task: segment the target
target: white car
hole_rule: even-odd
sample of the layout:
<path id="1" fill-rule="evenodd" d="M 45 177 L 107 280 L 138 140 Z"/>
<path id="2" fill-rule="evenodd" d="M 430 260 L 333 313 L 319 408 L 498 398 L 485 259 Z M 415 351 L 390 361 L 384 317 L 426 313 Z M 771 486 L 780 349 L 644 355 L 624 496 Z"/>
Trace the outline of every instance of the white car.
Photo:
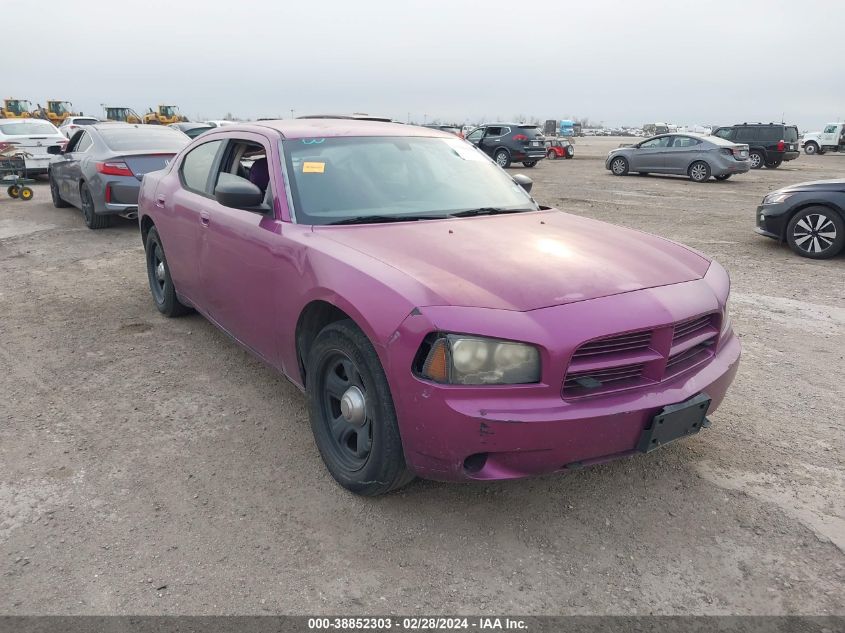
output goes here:
<path id="1" fill-rule="evenodd" d="M 0 148 L 10 145 L 26 152 L 25 161 L 27 176 L 47 174 L 52 156 L 46 152 L 49 146 L 66 144 L 67 140 L 52 123 L 43 119 L 0 119 Z"/>
<path id="2" fill-rule="evenodd" d="M 68 139 L 82 126 L 87 125 L 92 125 L 100 122 L 98 118 L 90 116 L 71 116 L 61 123 L 58 128 L 61 133 Z"/>

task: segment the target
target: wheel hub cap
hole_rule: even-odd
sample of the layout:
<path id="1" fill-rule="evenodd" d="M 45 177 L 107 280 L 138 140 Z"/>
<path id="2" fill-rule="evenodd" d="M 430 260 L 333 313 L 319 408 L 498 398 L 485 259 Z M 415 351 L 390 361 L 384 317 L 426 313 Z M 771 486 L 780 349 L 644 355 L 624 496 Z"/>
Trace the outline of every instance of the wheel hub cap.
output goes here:
<path id="1" fill-rule="evenodd" d="M 156 279 L 160 282 L 164 281 L 165 277 L 165 270 L 163 262 L 159 262 L 156 266 L 155 272 L 156 276 Z"/>
<path id="2" fill-rule="evenodd" d="M 341 398 L 340 403 L 341 414 L 346 421 L 352 425 L 359 426 L 363 425 L 366 419 L 366 400 L 364 394 L 358 387 L 353 385 L 346 390 Z"/>

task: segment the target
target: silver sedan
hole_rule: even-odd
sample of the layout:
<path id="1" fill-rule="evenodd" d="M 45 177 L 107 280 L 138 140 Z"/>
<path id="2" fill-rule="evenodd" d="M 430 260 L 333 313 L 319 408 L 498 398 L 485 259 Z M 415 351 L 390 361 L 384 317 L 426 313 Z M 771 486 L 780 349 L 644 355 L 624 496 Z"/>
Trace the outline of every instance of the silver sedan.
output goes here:
<path id="1" fill-rule="evenodd" d="M 621 147 L 608 153 L 605 165 L 614 175 L 623 176 L 633 171 L 645 176 L 650 173 L 685 175 L 695 182 L 706 182 L 711 176 L 719 180 L 726 180 L 735 174 L 747 173 L 751 167 L 748 145 L 734 143 L 718 137 L 688 133 L 684 134 L 665 134 L 652 137 L 634 145 Z"/>

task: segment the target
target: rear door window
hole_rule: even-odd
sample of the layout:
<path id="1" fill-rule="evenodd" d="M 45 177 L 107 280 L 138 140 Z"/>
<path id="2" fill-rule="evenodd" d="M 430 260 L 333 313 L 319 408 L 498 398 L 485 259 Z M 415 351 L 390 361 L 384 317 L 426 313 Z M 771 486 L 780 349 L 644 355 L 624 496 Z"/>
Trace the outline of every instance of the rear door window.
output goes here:
<path id="1" fill-rule="evenodd" d="M 219 151 L 223 143 L 222 139 L 205 143 L 193 149 L 185 156 L 180 167 L 180 175 L 184 188 L 203 195 L 210 195 L 210 177 Z"/>
<path id="2" fill-rule="evenodd" d="M 692 137 L 684 136 L 679 136 L 674 138 L 672 145 L 673 148 L 687 148 L 692 147 L 701 143 L 701 140 Z"/>
<path id="3" fill-rule="evenodd" d="M 86 132 L 81 132 L 81 137 L 79 138 L 73 151 L 76 152 L 84 152 L 93 146 L 93 141 L 91 135 Z"/>
<path id="4" fill-rule="evenodd" d="M 491 126 L 486 128 L 487 131 L 486 134 L 487 137 L 497 137 L 501 136 L 503 132 L 503 128 L 496 126 Z"/>

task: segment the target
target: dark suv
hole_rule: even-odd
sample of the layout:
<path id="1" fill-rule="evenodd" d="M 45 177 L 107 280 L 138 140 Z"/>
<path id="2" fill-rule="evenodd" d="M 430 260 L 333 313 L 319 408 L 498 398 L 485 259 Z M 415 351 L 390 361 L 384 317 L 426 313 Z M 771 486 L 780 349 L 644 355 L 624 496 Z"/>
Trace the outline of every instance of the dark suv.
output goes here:
<path id="1" fill-rule="evenodd" d="M 538 162 L 546 157 L 545 139 L 539 126 L 528 124 L 502 123 L 493 123 L 479 126 L 467 135 L 466 139 L 490 156 L 503 168 L 509 167 L 512 162 L 522 162 L 525 167 L 534 167 Z"/>
<path id="2" fill-rule="evenodd" d="M 744 123 L 731 126 L 716 128 L 711 134 L 727 140 L 748 145 L 752 170 L 764 166 L 770 168 L 777 168 L 785 161 L 793 160 L 799 156 L 798 131 L 797 127 L 783 124 Z"/>

